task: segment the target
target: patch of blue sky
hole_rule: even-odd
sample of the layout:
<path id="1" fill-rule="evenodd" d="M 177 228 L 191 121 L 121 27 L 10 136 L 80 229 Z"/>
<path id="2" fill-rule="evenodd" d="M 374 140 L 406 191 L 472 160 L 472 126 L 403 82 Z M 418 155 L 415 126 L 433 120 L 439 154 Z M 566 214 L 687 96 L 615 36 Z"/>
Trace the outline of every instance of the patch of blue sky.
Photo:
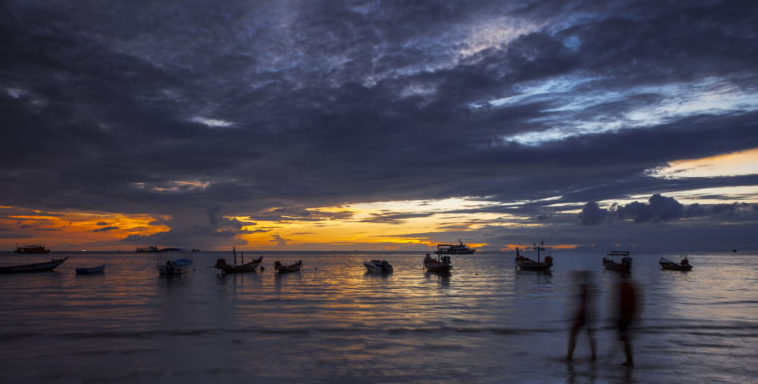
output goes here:
<path id="1" fill-rule="evenodd" d="M 576 85 L 590 81 L 588 77 L 583 81 L 573 81 L 563 78 L 550 80 L 523 88 L 522 94 L 488 102 L 495 107 L 500 107 L 538 100 L 549 102 L 556 106 L 541 111 L 545 115 L 530 120 L 550 128 L 524 132 L 502 137 L 503 142 L 514 142 L 526 145 L 535 145 L 581 135 L 607 133 L 624 129 L 635 129 L 652 127 L 679 119 L 700 114 L 723 114 L 758 110 L 758 91 L 751 89 L 743 89 L 734 82 L 717 78 L 707 78 L 695 83 L 676 83 L 633 87 L 626 90 L 581 90 Z M 607 114 L 595 114 L 589 119 L 581 116 L 579 112 L 595 106 L 601 112 L 603 104 L 623 102 L 629 100 L 628 109 L 620 112 L 615 108 Z M 635 96 L 656 95 L 650 102 L 641 105 L 639 100 L 631 101 Z"/>

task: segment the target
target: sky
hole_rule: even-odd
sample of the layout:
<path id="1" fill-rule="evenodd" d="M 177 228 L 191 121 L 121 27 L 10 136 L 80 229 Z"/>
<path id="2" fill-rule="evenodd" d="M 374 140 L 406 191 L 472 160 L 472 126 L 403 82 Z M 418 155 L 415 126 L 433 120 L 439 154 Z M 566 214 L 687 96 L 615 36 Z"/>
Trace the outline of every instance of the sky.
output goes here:
<path id="1" fill-rule="evenodd" d="M 41 242 L 54 250 L 128 250 L 149 245 L 218 250 L 369 250 L 420 251 L 459 239 L 483 251 L 503 251 L 540 241 L 559 248 L 604 252 L 613 248 L 673 252 L 758 249 L 758 1 L 620 1 L 598 2 L 532 1 L 190 1 L 126 2 L 7 0 L 0 7 L 0 249 Z"/>

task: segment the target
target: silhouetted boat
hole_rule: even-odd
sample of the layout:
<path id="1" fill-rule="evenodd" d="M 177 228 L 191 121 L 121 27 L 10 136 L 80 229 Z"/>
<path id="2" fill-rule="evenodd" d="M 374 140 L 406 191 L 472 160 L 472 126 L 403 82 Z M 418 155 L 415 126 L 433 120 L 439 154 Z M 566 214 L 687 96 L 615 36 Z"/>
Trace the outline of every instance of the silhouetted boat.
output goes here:
<path id="1" fill-rule="evenodd" d="M 234 260 L 234 264 L 231 265 L 226 263 L 226 260 L 222 258 L 218 258 L 215 267 L 224 273 L 237 273 L 254 272 L 261 262 L 262 262 L 263 256 L 261 256 L 245 264 L 243 259 L 241 264 L 237 264 L 236 248 L 233 248 Z"/>
<path id="2" fill-rule="evenodd" d="M 606 270 L 611 270 L 616 271 L 622 273 L 630 273 L 632 265 L 632 259 L 629 251 L 612 251 L 607 253 L 606 257 L 603 256 L 602 263 Z"/>
<path id="3" fill-rule="evenodd" d="M 692 265 L 690 264 L 686 255 L 684 255 L 681 259 L 680 263 L 676 263 L 670 260 L 663 257 L 659 258 L 659 263 L 662 269 L 667 270 L 685 271 L 689 271 L 692 269 Z"/>
<path id="4" fill-rule="evenodd" d="M 191 259 L 181 258 L 183 259 L 168 260 L 163 264 L 158 264 L 156 267 L 160 275 L 166 275 L 170 276 L 177 275 L 181 275 L 187 273 L 191 270 L 193 262 Z"/>
<path id="5" fill-rule="evenodd" d="M 192 253 L 190 252 L 188 257 L 172 259 L 175 253 L 170 253 L 166 250 L 157 252 L 156 261 L 156 268 L 160 275 L 172 276 L 185 274 L 191 271 L 193 267 L 193 262 Z"/>
<path id="6" fill-rule="evenodd" d="M 516 248 L 516 257 L 514 261 L 517 267 L 521 270 L 526 271 L 549 272 L 553 264 L 553 259 L 551 253 L 545 256 L 544 261 L 539 260 L 543 252 L 549 249 L 544 247 L 542 242 L 540 246 L 534 245 L 531 249 L 536 251 L 537 255 L 537 262 L 520 254 L 519 248 Z"/>
<path id="7" fill-rule="evenodd" d="M 15 253 L 22 254 L 46 254 L 50 252 L 50 249 L 45 248 L 43 245 L 25 245 L 27 246 L 22 246 L 18 247 L 15 249 Z"/>
<path id="8" fill-rule="evenodd" d="M 374 273 L 389 274 L 393 273 L 393 267 L 388 261 L 384 260 L 370 260 L 372 261 L 367 261 L 363 263 L 366 268 L 368 272 Z"/>
<path id="9" fill-rule="evenodd" d="M 433 258 L 427 253 L 423 261 L 426 269 L 430 272 L 441 274 L 449 274 L 453 267 L 450 260 L 450 256 L 441 256 L 437 255 L 437 259 Z"/>
<path id="10" fill-rule="evenodd" d="M 78 274 L 97 274 L 104 273 L 105 266 L 104 264 L 99 266 L 93 267 L 84 267 L 76 268 L 75 270 L 77 275 Z"/>
<path id="11" fill-rule="evenodd" d="M 44 272 L 51 271 L 60 265 L 68 259 L 68 257 L 57 259 L 53 259 L 49 261 L 45 262 L 12 266 L 8 266 L 0 267 L 0 273 L 14 273 L 37 272 Z"/>
<path id="12" fill-rule="evenodd" d="M 474 254 L 476 250 L 470 248 L 466 245 L 459 239 L 459 244 L 438 244 L 435 254 Z"/>
<path id="13" fill-rule="evenodd" d="M 283 264 L 278 261 L 275 261 L 274 265 L 275 271 L 276 273 L 281 274 L 282 274 L 299 271 L 302 265 L 302 261 L 298 260 L 297 262 L 290 264 Z"/>

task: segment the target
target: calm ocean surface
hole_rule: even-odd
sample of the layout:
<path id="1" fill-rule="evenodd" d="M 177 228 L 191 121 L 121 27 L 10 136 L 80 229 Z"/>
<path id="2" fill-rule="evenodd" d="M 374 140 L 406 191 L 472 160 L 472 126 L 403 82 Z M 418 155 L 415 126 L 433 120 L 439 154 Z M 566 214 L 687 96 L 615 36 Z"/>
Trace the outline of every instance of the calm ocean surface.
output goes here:
<path id="1" fill-rule="evenodd" d="M 689 254 L 694 270 L 688 273 L 658 270 L 658 255 L 634 254 L 633 278 L 642 291 L 644 308 L 634 341 L 635 368 L 620 367 L 624 357 L 610 322 L 616 274 L 601 269 L 602 253 L 556 252 L 552 276 L 513 270 L 513 252 L 453 256 L 454 273 L 445 278 L 423 272 L 421 253 L 264 253 L 264 273 L 220 276 L 212 266 L 218 256 L 231 261 L 230 252 L 203 252 L 194 254 L 195 271 L 181 277 L 159 277 L 152 254 L 114 253 L 52 254 L 71 258 L 52 273 L 0 275 L 0 383 L 64 382 L 69 383 L 421 383 L 544 383 L 749 383 L 758 378 L 758 255 L 734 254 Z M 591 270 L 596 289 L 598 361 L 592 363 L 586 334 L 580 334 L 573 364 L 564 362 L 574 296 L 574 273 L 578 270 Z M 395 274 L 385 277 L 364 274 L 363 260 L 385 258 L 394 265 Z M 301 273 L 275 277 L 272 262 L 304 260 Z M 50 255 L 0 254 L 0 265 L 50 259 Z M 105 275 L 76 276 L 73 268 L 107 263 Z M 678 261 L 678 255 L 662 255 Z"/>

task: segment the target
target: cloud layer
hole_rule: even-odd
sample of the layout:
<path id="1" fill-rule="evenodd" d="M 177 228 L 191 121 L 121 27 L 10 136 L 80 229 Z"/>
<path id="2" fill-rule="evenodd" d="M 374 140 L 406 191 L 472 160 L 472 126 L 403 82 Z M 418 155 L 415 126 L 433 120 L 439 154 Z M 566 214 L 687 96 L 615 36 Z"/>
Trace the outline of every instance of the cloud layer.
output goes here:
<path id="1" fill-rule="evenodd" d="M 101 4 L 97 2 L 4 1 L 0 11 L 0 123 L 3 139 L 0 143 L 0 205 L 25 209 L 106 212 L 166 217 L 170 230 L 144 239 L 139 233 L 121 237 L 127 244 L 152 242 L 213 248 L 237 242 L 248 232 L 268 233 L 270 245 L 285 246 L 298 241 L 273 227 L 254 228 L 229 217 L 278 222 L 351 220 L 354 216 L 312 209 L 364 202 L 424 200 L 470 197 L 494 202 L 482 211 L 519 216 L 517 221 L 556 228 L 560 219 L 578 227 L 631 221 L 662 224 L 715 214 L 721 207 L 680 205 L 666 193 L 706 188 L 758 185 L 755 175 L 669 179 L 653 177 L 648 171 L 676 160 L 708 157 L 758 147 L 758 5 L 748 2 L 667 3 L 624 1 L 599 4 L 552 2 L 366 2 L 362 1 L 180 2 Z M 482 223 L 464 237 L 494 246 L 532 240 L 529 233 L 509 233 L 520 240 L 506 240 Z M 379 212 L 356 221 L 401 224 L 432 215 L 422 210 L 415 212 Z M 621 204 L 610 210 L 587 203 L 645 194 L 651 201 Z M 461 230 L 426 234 L 433 240 L 460 236 Z M 92 229 L 103 235 L 118 232 L 112 225 Z M 487 219 L 496 229 L 507 220 Z"/>

